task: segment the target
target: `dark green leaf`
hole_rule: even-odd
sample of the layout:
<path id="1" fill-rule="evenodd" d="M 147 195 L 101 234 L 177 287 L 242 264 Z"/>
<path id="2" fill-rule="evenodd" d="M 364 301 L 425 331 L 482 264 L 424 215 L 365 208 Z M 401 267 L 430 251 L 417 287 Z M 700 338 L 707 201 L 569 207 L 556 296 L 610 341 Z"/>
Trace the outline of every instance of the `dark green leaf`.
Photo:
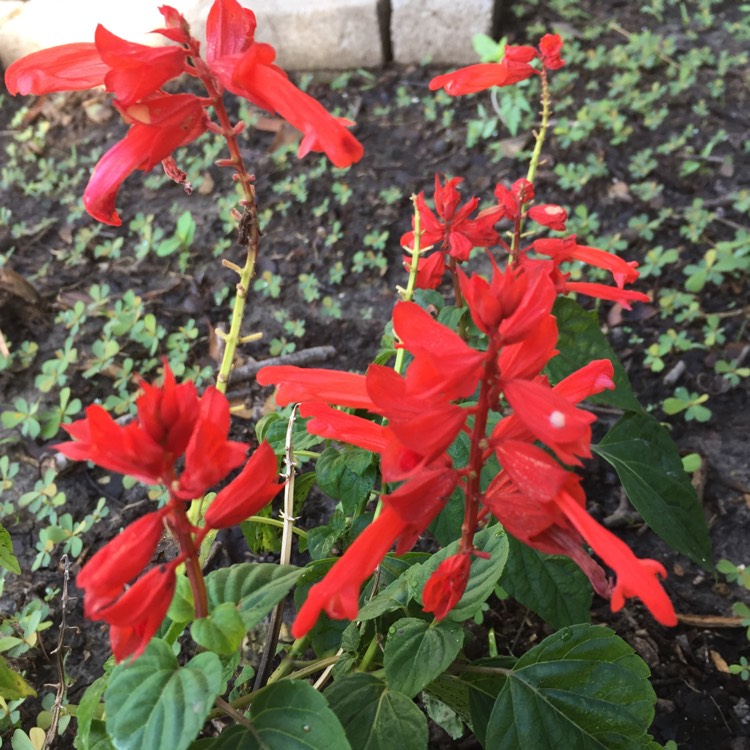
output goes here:
<path id="1" fill-rule="evenodd" d="M 266 617 L 277 603 L 287 595 L 303 572 L 303 569 L 269 563 L 242 563 L 210 573 L 206 578 L 206 583 L 209 605 L 212 609 L 223 602 L 231 602 L 236 604 L 246 630 L 253 628 Z"/>
<path id="2" fill-rule="evenodd" d="M 460 650 L 463 642 L 463 630 L 461 626 L 453 622 L 446 621 L 429 623 L 415 618 L 402 618 L 389 629 L 384 652 L 384 664 L 387 683 L 391 689 L 412 697 L 418 693 L 447 668 L 456 657 Z"/>
<path id="3" fill-rule="evenodd" d="M 649 526 L 670 545 L 697 563 L 706 567 L 710 565 L 711 543 L 701 507 L 689 477 L 685 472 L 676 446 L 666 430 L 650 414 L 627 414 L 619 420 L 598 445 L 592 445 L 592 449 L 614 467 L 630 500 Z"/>
<path id="4" fill-rule="evenodd" d="M 428 730 L 426 718 L 413 701 L 404 694 L 388 689 L 380 679 L 368 673 L 354 673 L 337 680 L 324 692 L 329 704 L 340 720 L 351 746 L 357 750 L 426 750 L 428 745 Z"/>
<path id="5" fill-rule="evenodd" d="M 358 447 L 347 447 L 340 449 L 329 447 L 322 454 L 316 464 L 316 475 L 319 488 L 332 498 L 341 502 L 344 512 L 349 515 L 358 515 L 362 510 L 376 481 L 378 474 L 373 454 Z"/>
<path id="6" fill-rule="evenodd" d="M 216 698 L 224 689 L 221 662 L 216 654 L 208 652 L 197 655 L 183 667 L 179 666 L 170 646 L 162 640 L 153 639 L 142 656 L 133 662 L 120 663 L 112 672 L 106 692 L 107 729 L 117 750 L 152 750 L 159 748 L 182 750 L 187 749 L 200 731 Z"/>
<path id="7" fill-rule="evenodd" d="M 557 347 L 560 353 L 551 359 L 546 366 L 552 383 L 558 382 L 595 359 L 609 359 L 614 367 L 614 380 L 617 387 L 614 391 L 606 390 L 599 394 L 590 398 L 591 401 L 633 411 L 641 411 L 641 407 L 633 392 L 624 369 L 600 328 L 597 313 L 585 311 L 577 302 L 567 298 L 558 298 L 552 310 L 557 319 L 559 334 Z"/>
<path id="8" fill-rule="evenodd" d="M 505 682 L 497 698 L 486 731 L 485 746 L 494 750 L 557 750 L 562 747 L 580 750 L 631 750 L 648 747 L 649 739 L 647 732 L 653 718 L 656 697 L 648 680 L 650 670 L 622 639 L 606 628 L 587 625 L 576 625 L 559 631 L 525 654 L 505 676 Z"/>
<path id="9" fill-rule="evenodd" d="M 501 582 L 504 589 L 515 599 L 533 611 L 556 628 L 574 624 L 590 622 L 590 611 L 593 593 L 589 580 L 580 568 L 568 557 L 546 555 L 524 544 L 509 536 L 510 551 Z"/>
<path id="10" fill-rule="evenodd" d="M 307 683 L 299 681 L 281 681 L 264 689 L 252 703 L 251 712 L 252 729 L 235 727 L 223 733 L 214 744 L 210 745 L 211 750 L 352 750 L 338 716 L 329 707 L 325 697 Z"/>
<path id="11" fill-rule="evenodd" d="M 92 750 L 96 743 L 95 736 L 100 736 L 101 732 L 94 729 L 95 717 L 101 703 L 101 699 L 107 687 L 109 675 L 105 674 L 97 679 L 88 687 L 80 700 L 76 714 L 77 728 L 74 745 L 77 750 Z M 98 722 L 98 730 L 104 730 L 103 722 Z"/>

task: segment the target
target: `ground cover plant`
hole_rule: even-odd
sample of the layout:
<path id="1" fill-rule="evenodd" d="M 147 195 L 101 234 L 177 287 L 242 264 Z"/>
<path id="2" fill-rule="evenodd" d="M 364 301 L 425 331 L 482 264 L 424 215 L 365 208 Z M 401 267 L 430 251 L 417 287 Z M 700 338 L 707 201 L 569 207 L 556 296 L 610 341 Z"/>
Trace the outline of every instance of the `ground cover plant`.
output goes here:
<path id="1" fill-rule="evenodd" d="M 331 172 L 324 159 L 296 164 L 297 136 L 240 104 L 235 116 L 276 132 L 276 148 L 268 155 L 254 134 L 241 151 L 257 175 L 239 180 L 244 193 L 216 200 L 226 176 L 214 163 L 221 139 L 191 144 L 204 153 L 167 171 L 182 182 L 202 183 L 211 204 L 196 221 L 194 202 L 161 198 L 167 188 L 147 178 L 145 202 L 130 197 L 131 179 L 119 193 L 131 234 L 93 228 L 77 205 L 87 169 L 119 136 L 99 137 L 93 152 L 85 145 L 91 119 L 106 118 L 109 104 L 94 96 L 84 101 L 82 121 L 60 123 L 64 105 L 18 110 L 3 176 L 10 190 L 58 201 L 58 170 L 70 191 L 60 226 L 8 200 L 5 236 L 12 244 L 3 272 L 13 311 L 23 309 L 25 337 L 12 339 L 5 370 L 26 375 L 26 387 L 12 393 L 3 420 L 12 449 L 2 460 L 4 526 L 31 539 L 27 551 L 17 545 L 28 591 L 8 613 L 3 652 L 30 684 L 58 682 L 41 698 L 8 700 L 5 721 L 14 745 L 75 736 L 77 746 L 151 746 L 167 711 L 170 747 L 190 747 L 206 718 L 205 737 L 193 746 L 272 746 L 277 726 L 291 727 L 277 711 L 295 705 L 302 722 L 294 725 L 306 743 L 357 747 L 376 741 L 417 747 L 505 739 L 510 747 L 541 743 L 529 695 L 564 689 L 570 700 L 554 717 L 541 716 L 582 746 L 657 746 L 673 739 L 701 742 L 700 729 L 685 729 L 677 689 L 650 730 L 654 699 L 645 664 L 617 634 L 625 636 L 656 674 L 657 693 L 671 679 L 696 681 L 708 662 L 727 677 L 722 690 L 742 682 L 742 640 L 704 634 L 711 627 L 742 626 L 745 604 L 734 603 L 735 617 L 701 619 L 683 606 L 686 591 L 710 579 L 708 539 L 678 452 L 660 424 L 636 400 L 592 313 L 565 298 L 553 303 L 557 292 L 591 293 L 617 302 L 604 318 L 654 413 L 685 422 L 718 419 L 705 408 L 718 401 L 730 426 L 737 422 L 746 394 L 743 188 L 736 181 L 715 210 L 708 195 L 686 199 L 671 185 L 648 179 L 679 160 L 679 179 L 732 179 L 748 144 L 716 132 L 636 151 L 613 180 L 606 157 L 665 124 L 654 104 L 672 84 L 675 98 L 706 87 L 721 98 L 720 79 L 741 112 L 736 78 L 747 58 L 726 43 L 723 76 L 708 66 L 711 50 L 678 56 L 672 38 L 634 34 L 618 23 L 599 49 L 587 40 L 605 34 L 590 15 L 583 24 L 578 9 L 556 6 L 571 25 L 562 56 L 550 26 L 522 24 L 522 41 L 510 48 L 480 47 L 489 67 L 442 78 L 423 74 L 392 86 L 392 102 L 360 71 L 333 81 L 338 93 L 359 80 L 361 94 L 340 99 L 341 115 L 362 122 L 365 97 L 374 119 L 404 136 L 385 168 L 393 177 L 354 184 L 356 167 Z M 619 473 L 630 498 L 652 528 L 683 554 L 669 558 L 654 538 L 617 528 L 616 536 L 582 512 L 582 492 L 573 472 L 592 450 Z M 334 343 L 340 350 L 332 364 L 339 371 L 377 359 L 365 376 L 289 369 L 289 358 L 259 374 L 259 381 L 278 385 L 277 402 L 302 402 L 302 419 L 267 405 L 260 416 L 228 373 L 257 374 L 248 351 L 304 358 L 331 355 L 310 345 Z M 51 608 L 72 619 L 75 609 L 67 587 L 83 588 L 85 614 L 110 623 L 111 648 L 122 664 L 105 666 L 90 654 L 102 648 L 90 622 L 60 623 L 50 679 L 36 679 L 31 657 L 48 636 Z M 659 23 L 678 24 L 688 42 L 706 28 L 741 42 L 742 19 L 703 2 L 686 15 L 674 6 L 649 9 Z M 711 501 L 739 535 L 720 540 L 721 569 L 741 599 L 743 504 L 715 494 Z M 675 624 L 662 562 L 640 562 L 616 538 L 623 534 L 644 558 L 671 560 L 668 579 L 683 625 L 677 631 L 682 671 L 657 672 L 674 631 L 663 630 L 623 597 L 639 596 L 662 624 Z M 574 98 L 577 62 L 592 71 L 616 65 L 604 105 Z M 121 483 L 109 470 L 88 475 L 38 451 L 59 442 L 69 422 L 71 455 L 136 477 Z M 441 174 L 435 178 L 402 161 L 417 122 L 435 123 L 426 151 Z M 216 76 L 233 69 L 220 55 L 243 44 L 231 3 L 212 52 L 206 52 Z M 35 285 L 56 278 L 55 324 L 61 332 L 52 349 L 33 327 L 46 325 Z M 612 484 L 602 462 L 589 487 L 609 525 L 635 524 L 625 505 L 608 509 L 601 481 Z M 250 326 L 227 320 L 235 270 L 251 289 Z M 245 442 L 261 444 L 248 465 L 206 509 L 186 501 L 204 494 L 244 461 Z M 427 92 L 428 81 L 454 94 L 503 83 L 495 106 Z M 278 489 L 274 453 L 287 459 L 282 521 L 261 509 Z M 737 738 L 742 733 L 742 701 L 724 702 L 712 719 Z M 65 165 L 47 153 L 49 127 L 77 135 Z M 112 182 L 103 190 L 93 181 L 88 208 L 114 222 Z M 596 606 L 595 623 L 608 619 L 614 629 L 590 626 L 591 586 L 611 597 L 621 619 Z M 728 457 L 717 458 L 716 436 L 688 445 L 718 473 Z M 26 277 L 26 253 L 55 229 L 60 240 L 52 259 L 45 248 Z M 86 684 L 66 684 L 78 646 L 89 651 Z M 637 272 L 623 243 L 631 241 L 652 295 L 629 291 Z M 191 94 L 172 94 L 181 123 L 204 106 Z M 260 623 L 296 583 L 296 620 L 292 610 Z M 666 371 L 674 388 L 655 403 L 655 382 L 642 373 Z M 144 376 L 137 420 L 117 424 L 92 399 L 114 415 L 127 414 Z M 584 550 L 583 538 L 613 573 L 615 589 Z M 36 478 L 16 458 L 28 450 L 44 467 Z M 341 127 L 330 127 L 349 147 L 339 165 L 360 155 Z M 535 119 L 548 80 L 554 109 Z M 407 192 L 421 192 L 410 235 Z M 465 131 L 455 129 L 458 107 L 474 113 Z M 228 439 L 227 387 L 238 421 Z M 736 465 L 721 480 L 746 488 Z M 572 403 L 594 393 L 598 402 L 585 412 Z M 707 101 L 692 100 L 690 119 L 710 109 Z M 457 178 L 471 173 L 471 190 L 459 195 Z M 657 245 L 672 230 L 686 246 Z M 155 564 L 125 592 L 161 544 Z M 145 676 L 154 677 L 153 692 L 135 691 Z M 151 437 L 162 448 L 146 456 L 141 449 Z M 278 627 L 286 644 L 273 663 Z M 165 521 L 176 542 L 158 541 Z M 618 684 L 594 710 L 589 701 Z M 721 392 L 704 393 L 702 383 L 721 383 Z M 603 266 L 601 278 L 575 263 Z M 248 194 L 259 193 L 256 223 Z M 520 132 L 535 127 L 537 137 L 522 142 Z M 472 246 L 494 247 L 493 261 Z M 559 187 L 572 191 L 566 212 Z"/>

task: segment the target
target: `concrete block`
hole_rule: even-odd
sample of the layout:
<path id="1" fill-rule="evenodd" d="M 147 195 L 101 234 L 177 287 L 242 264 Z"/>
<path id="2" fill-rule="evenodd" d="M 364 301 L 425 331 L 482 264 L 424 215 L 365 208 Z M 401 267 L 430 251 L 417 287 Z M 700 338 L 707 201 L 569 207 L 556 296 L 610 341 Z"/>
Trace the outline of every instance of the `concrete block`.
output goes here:
<path id="1" fill-rule="evenodd" d="M 242 5 L 252 9 L 257 19 L 256 41 L 270 43 L 278 51 L 277 63 L 286 70 L 339 69 L 380 66 L 384 63 L 380 28 L 379 7 L 381 0 L 259 0 L 240 0 Z M 196 0 L 195 5 L 185 14 L 194 35 L 200 39 L 205 33 L 205 21 L 213 0 Z"/>
<path id="2" fill-rule="evenodd" d="M 462 65 L 479 62 L 472 46 L 472 36 L 477 33 L 491 34 L 495 0 L 392 0 L 392 7 L 390 28 L 394 62 L 402 64 L 412 64 L 427 61 L 435 63 Z"/>

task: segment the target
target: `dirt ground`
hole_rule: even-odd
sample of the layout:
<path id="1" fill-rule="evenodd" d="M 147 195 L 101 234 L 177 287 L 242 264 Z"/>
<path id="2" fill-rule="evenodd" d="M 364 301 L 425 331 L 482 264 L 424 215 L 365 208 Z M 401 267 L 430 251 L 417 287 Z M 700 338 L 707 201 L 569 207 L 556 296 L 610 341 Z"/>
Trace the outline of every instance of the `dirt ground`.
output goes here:
<path id="1" fill-rule="evenodd" d="M 286 335 L 277 309 L 305 322 L 305 333 L 295 341 L 298 350 L 333 344 L 338 355 L 327 366 L 363 370 L 375 354 L 399 284 L 405 284 L 397 238 L 410 227 L 409 195 L 424 189 L 430 197 L 435 172 L 466 177 L 465 194 L 490 198 L 495 183 L 525 176 L 525 168 L 512 158 L 495 160 L 486 140 L 470 151 L 465 148 L 467 122 L 476 116 L 477 99 L 469 96 L 442 107 L 434 120 L 424 115 L 431 69 L 391 69 L 352 74 L 347 87 L 332 89 L 328 82 L 312 81 L 309 91 L 353 118 L 368 155 L 345 175 L 331 170 L 311 176 L 316 160 L 296 166 L 294 156 L 281 160 L 273 149 L 287 136 L 266 120 L 243 146 L 256 177 L 261 213 L 268 210 L 258 270 L 283 278 L 278 299 L 254 298 L 245 330 L 264 330 L 263 342 L 242 347 L 241 363 L 269 357 L 268 341 Z M 65 263 L 75 232 L 90 222 L 84 215 L 68 223 L 68 207 L 49 195 L 25 195 L 21 184 L 3 185 L 0 204 L 12 207 L 14 222 L 48 219 L 37 232 L 20 239 L 0 223 L 0 252 L 11 254 L 7 266 L 33 286 L 40 298 L 32 303 L 7 286 L 0 287 L 0 329 L 13 347 L 31 339 L 39 344 L 38 362 L 53 356 L 66 337 L 54 317 L 76 299 L 85 299 L 92 284 L 107 282 L 113 302 L 132 288 L 169 333 L 194 319 L 200 332 L 188 352 L 191 365 L 215 366 L 213 328 L 225 323 L 227 307 L 214 293 L 233 282 L 210 250 L 220 238 L 230 237 L 221 217 L 219 199 L 230 184 L 226 172 L 206 164 L 192 196 L 166 181 L 158 188 L 138 174 L 124 184 L 117 204 L 126 224 L 139 210 L 154 214 L 157 226 L 173 227 L 175 218 L 188 209 L 197 224 L 187 269 L 182 270 L 174 257 L 133 259 L 135 238 L 123 229 L 105 229 L 100 238 L 125 238 L 119 257 L 96 257 L 93 239 L 73 266 Z M 633 514 L 620 512 L 621 493 L 611 469 L 596 458 L 587 468 L 586 486 L 593 515 L 616 529 L 638 554 L 663 560 L 670 573 L 666 585 L 682 621 L 675 629 L 660 628 L 637 603 L 615 614 L 599 599 L 593 621 L 607 624 L 634 647 L 651 668 L 658 702 L 652 733 L 660 744 L 674 739 L 681 750 L 750 749 L 750 696 L 747 683 L 725 669 L 750 654 L 745 629 L 731 619 L 731 605 L 748 594 L 671 551 Z M 696 349 L 672 356 L 665 371 L 657 374 L 643 365 L 647 347 L 669 328 L 690 326 L 659 315 L 655 305 L 636 305 L 631 314 L 603 305 L 600 312 L 611 341 L 627 367 L 637 396 L 663 419 L 659 404 L 672 393 L 663 376 L 682 360 L 680 385 L 710 395 L 711 420 L 703 424 L 670 418 L 674 438 L 683 453 L 699 453 L 704 468 L 695 476 L 717 559 L 750 564 L 750 467 L 747 438 L 750 428 L 747 380 L 730 389 L 711 369 L 717 350 Z M 746 75 L 728 76 L 724 105 L 710 106 L 701 118 L 698 146 L 723 127 L 727 135 L 712 154 L 733 157 L 733 169 L 679 176 L 675 164 L 662 158 L 658 175 L 665 188 L 655 205 L 616 190 L 630 179 L 629 164 L 634 149 L 645 149 L 658 134 L 635 121 L 636 136 L 621 149 L 596 130 L 583 143 L 564 149 L 554 135 L 547 144 L 536 190 L 545 201 L 597 210 L 599 236 L 619 234 L 627 241 L 626 258 L 642 261 L 653 246 L 675 247 L 682 213 L 661 224 L 651 238 L 626 227 L 630 218 L 666 205 L 684 209 L 698 197 L 715 206 L 730 192 L 749 187 L 750 153 L 740 147 L 747 134 L 749 96 Z M 86 537 L 81 561 L 144 508 L 145 492 L 125 489 L 117 477 L 103 488 L 99 473 L 79 465 L 59 477 L 58 484 L 68 497 L 67 511 L 79 518 L 104 494 L 111 514 Z M 76 95 L 36 105 L 26 120 L 48 119 L 52 125 L 42 158 L 68 155 L 73 144 L 81 156 L 113 142 L 125 132 L 119 120 L 92 123 L 89 95 Z M 8 615 L 48 587 L 61 587 L 60 558 L 30 574 L 39 530 L 29 512 L 2 519 L 10 531 L 24 573 L 6 578 L 1 614 Z M 69 602 L 66 640 L 69 701 L 75 703 L 101 668 L 105 640 L 99 627 L 82 621 L 80 597 Z M 705 287 L 699 298 L 703 311 L 722 314 L 728 350 L 736 355 L 747 345 L 748 275 Z M 547 631 L 536 617 L 510 601 L 498 602 L 482 627 L 494 627 L 502 651 L 520 653 Z M 23 464 L 14 493 L 32 487 L 52 441 L 31 440 L 6 431 L 2 451 Z M 21 662 L 32 685 L 57 682 L 53 650 L 60 622 L 60 597 L 50 600 L 52 628 L 41 635 L 43 647 Z M 576 191 L 560 189 L 554 165 L 595 153 L 607 169 Z M 5 408 L 19 396 L 34 397 L 36 368 L 0 371 L 0 400 Z M 568 32 L 580 36 L 584 30 L 551 10 L 530 12 L 526 17 L 504 19 L 513 41 L 526 41 L 524 29 L 530 21 L 563 24 Z M 84 356 L 68 383 L 84 405 L 107 396 L 108 380 L 83 378 Z M 680 288 L 685 278 L 676 267 L 640 282 L 638 288 L 656 297 L 660 288 Z M 348 270 L 363 247 L 388 261 L 333 280 L 330 271 L 338 261 Z M 249 382 L 232 386 L 236 401 L 245 400 L 247 418 L 259 415 L 265 395 Z M 713 243 L 729 237 L 738 224 L 747 227 L 747 218 L 727 207 L 709 234 Z M 600 74 L 582 68 L 578 82 L 565 91 L 573 110 L 591 97 L 586 86 Z M 23 102 L 7 97 L 0 112 L 0 146 L 12 141 L 12 118 Z M 695 116 L 687 100 L 683 109 L 672 110 L 664 127 L 679 134 Z M 433 726 L 431 748 L 478 748 L 473 739 L 454 740 Z M 638 30 L 642 19 L 628 3 L 614 3 L 619 26 Z M 679 266 L 699 261 L 709 239 L 686 245 Z M 305 274 L 319 280 L 321 299 L 307 300 L 298 280 Z M 334 185 L 352 192 L 347 201 L 331 200 L 328 211 L 313 211 L 331 196 Z M 649 28 L 680 37 L 680 28 L 673 15 Z M 251 418 L 237 421 L 238 438 L 252 440 Z M 367 234 L 389 232 L 383 250 L 373 250 Z M 328 315 L 322 300 L 325 295 L 339 303 L 341 318 Z M 708 42 L 718 50 L 737 43 L 715 34 Z M 731 2 L 713 8 L 727 19 L 739 12 Z M 300 171 L 308 174 L 303 193 L 288 179 Z M 699 79 L 691 96 L 698 101 L 710 81 Z M 622 35 L 614 30 L 597 43 L 620 44 Z M 599 23 L 602 19 L 595 3 L 582 4 Z M 616 417 L 602 413 L 600 428 L 611 426 Z M 236 244 L 223 255 L 241 262 Z M 455 111 L 451 123 L 439 116 L 448 107 Z M 91 326 L 80 335 L 98 335 Z"/>

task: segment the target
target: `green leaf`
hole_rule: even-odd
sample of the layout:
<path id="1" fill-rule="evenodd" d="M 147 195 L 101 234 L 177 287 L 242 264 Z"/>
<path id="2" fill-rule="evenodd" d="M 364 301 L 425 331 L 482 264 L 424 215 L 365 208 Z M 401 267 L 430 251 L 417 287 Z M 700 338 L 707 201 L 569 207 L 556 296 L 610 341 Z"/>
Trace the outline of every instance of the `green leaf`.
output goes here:
<path id="1" fill-rule="evenodd" d="M 634 394 L 624 369 L 600 328 L 597 313 L 585 311 L 577 302 L 567 298 L 559 298 L 554 305 L 553 312 L 557 319 L 559 334 L 557 347 L 560 352 L 547 363 L 547 370 L 552 382 L 556 383 L 595 359 L 609 359 L 614 367 L 614 380 L 617 387 L 614 391 L 606 390 L 590 398 L 591 402 L 602 403 L 615 407 L 639 412 L 643 409 Z"/>
<path id="2" fill-rule="evenodd" d="M 649 526 L 671 546 L 705 568 L 710 566 L 711 544 L 703 513 L 690 479 L 683 469 L 682 462 L 677 448 L 666 430 L 650 414 L 627 414 L 618 421 L 598 445 L 592 445 L 592 449 L 614 467 L 630 500 Z"/>
<path id="3" fill-rule="evenodd" d="M 389 687 L 410 697 L 415 696 L 448 667 L 458 654 L 463 643 L 463 628 L 456 623 L 447 621 L 430 623 L 416 618 L 402 618 L 389 629 L 384 652 L 384 664 L 387 682 Z"/>
<path id="4" fill-rule="evenodd" d="M 373 454 L 356 447 L 348 447 L 340 450 L 330 447 L 322 453 L 316 464 L 317 485 L 324 493 L 341 502 L 344 512 L 349 515 L 358 515 L 362 510 L 376 481 L 378 473 L 374 461 Z"/>
<path id="5" fill-rule="evenodd" d="M 181 623 L 186 623 L 192 621 L 195 615 L 195 610 L 192 589 L 185 573 L 181 573 L 176 576 L 176 590 L 167 613 L 168 617 L 174 622 Z"/>
<path id="6" fill-rule="evenodd" d="M 18 575 L 21 573 L 20 566 L 13 552 L 12 540 L 8 531 L 0 523 L 0 566 Z"/>
<path id="7" fill-rule="evenodd" d="M 426 718 L 413 701 L 404 694 L 388 689 L 383 681 L 368 673 L 357 673 L 340 677 L 324 692 L 330 706 L 340 719 L 351 747 L 361 750 L 426 750 L 428 746 L 428 730 Z"/>
<path id="8" fill-rule="evenodd" d="M 10 668 L 4 658 L 0 655 L 0 698 L 8 700 L 16 700 L 30 696 L 36 696 L 35 690 L 24 680 L 22 676 Z"/>
<path id="9" fill-rule="evenodd" d="M 306 682 L 286 680 L 270 685 L 258 694 L 251 707 L 252 730 L 236 727 L 223 733 L 215 743 L 210 745 L 211 750 L 352 750 L 338 716 L 329 707 L 325 697 Z"/>
<path id="10" fill-rule="evenodd" d="M 243 563 L 218 570 L 206 576 L 206 583 L 209 605 L 213 609 L 220 603 L 231 602 L 236 605 L 246 630 L 253 628 L 267 616 L 276 604 L 288 594 L 304 570 L 293 566 L 284 566 L 271 563 Z"/>
<path id="11" fill-rule="evenodd" d="M 208 652 L 197 655 L 183 667 L 179 666 L 169 644 L 159 639 L 153 639 L 142 656 L 133 662 L 121 663 L 114 668 L 106 691 L 107 729 L 117 750 L 153 750 L 157 748 L 185 750 L 197 736 L 204 724 L 217 696 L 224 691 L 221 662 L 216 654 Z"/>
<path id="12" fill-rule="evenodd" d="M 194 621 L 191 627 L 191 636 L 196 643 L 208 650 L 223 655 L 229 655 L 235 652 L 240 647 L 246 631 L 243 619 L 238 610 L 237 605 L 231 602 L 224 602 L 216 606 L 207 617 Z"/>
<path id="13" fill-rule="evenodd" d="M 94 728 L 95 717 L 108 683 L 109 675 L 104 674 L 97 679 L 88 687 L 80 700 L 76 714 L 77 728 L 74 745 L 79 750 L 92 750 L 96 743 L 96 738 L 102 734 Z M 103 729 L 103 726 L 97 728 Z"/>
<path id="14" fill-rule="evenodd" d="M 503 571 L 508 555 L 509 546 L 507 536 L 501 526 L 496 525 L 478 532 L 474 538 L 475 548 L 490 554 L 489 559 L 474 558 L 471 565 L 470 576 L 465 592 L 456 606 L 447 616 L 448 621 L 462 622 L 473 617 L 492 593 Z M 457 540 L 431 557 L 429 561 L 421 566 L 422 572 L 419 588 L 421 602 L 421 590 L 429 577 L 443 560 L 457 553 L 459 544 Z"/>
<path id="15" fill-rule="evenodd" d="M 533 611 L 557 629 L 570 625 L 590 622 L 590 614 L 593 592 L 588 578 L 578 566 L 567 557 L 547 555 L 532 548 L 509 536 L 510 551 L 501 582 L 504 589 L 515 599 Z"/>
<path id="16" fill-rule="evenodd" d="M 486 740 L 491 739 L 493 750 L 550 750 L 560 748 L 575 748 L 579 750 L 632 750 L 649 747 L 647 731 L 653 719 L 656 697 L 648 680 L 649 668 L 623 640 L 604 627 L 577 625 L 559 631 L 525 654 L 506 675 L 504 684 L 496 700 L 486 731 Z"/>

